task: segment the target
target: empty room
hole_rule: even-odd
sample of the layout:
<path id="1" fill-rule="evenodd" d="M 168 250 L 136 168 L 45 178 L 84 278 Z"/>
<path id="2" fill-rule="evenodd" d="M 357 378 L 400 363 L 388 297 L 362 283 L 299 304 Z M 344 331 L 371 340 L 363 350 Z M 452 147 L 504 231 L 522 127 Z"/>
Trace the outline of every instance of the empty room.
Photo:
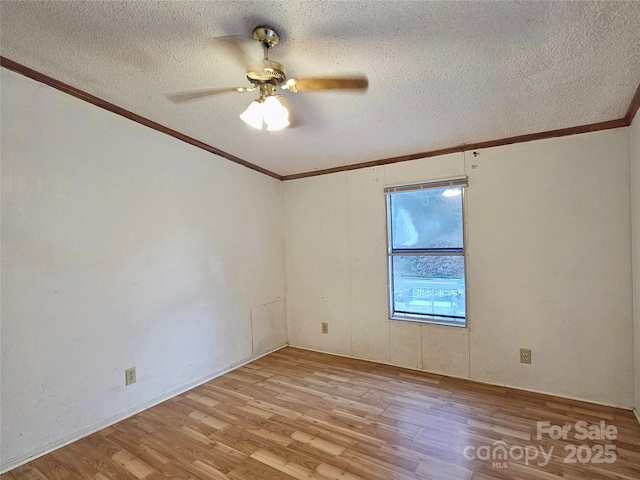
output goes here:
<path id="1" fill-rule="evenodd" d="M 640 479 L 640 114 L 640 1 L 390 1 L 0 0 L 1 293 L 0 316 L 0 479 L 5 480 L 80 479 L 327 480 Z"/>

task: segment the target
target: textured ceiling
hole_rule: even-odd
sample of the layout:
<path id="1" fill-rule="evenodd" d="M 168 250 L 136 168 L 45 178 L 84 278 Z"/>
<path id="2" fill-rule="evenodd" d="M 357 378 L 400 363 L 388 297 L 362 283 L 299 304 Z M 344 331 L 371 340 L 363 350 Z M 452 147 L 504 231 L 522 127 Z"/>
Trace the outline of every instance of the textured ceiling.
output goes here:
<path id="1" fill-rule="evenodd" d="M 623 118 L 640 81 L 640 1 L 323 1 L 24 1 L 0 1 L 2 56 L 280 175 L 288 175 L 473 143 Z M 257 24 L 269 24 L 278 30 L 282 38 L 270 57 L 286 65 L 288 77 L 367 73 L 370 87 L 366 93 L 322 92 L 299 94 L 284 92 L 299 123 L 298 127 L 270 133 L 249 128 L 237 117 L 257 94 L 229 94 L 178 105 L 170 103 L 164 94 L 209 88 L 248 86 L 243 69 L 215 37 L 250 34 Z"/>

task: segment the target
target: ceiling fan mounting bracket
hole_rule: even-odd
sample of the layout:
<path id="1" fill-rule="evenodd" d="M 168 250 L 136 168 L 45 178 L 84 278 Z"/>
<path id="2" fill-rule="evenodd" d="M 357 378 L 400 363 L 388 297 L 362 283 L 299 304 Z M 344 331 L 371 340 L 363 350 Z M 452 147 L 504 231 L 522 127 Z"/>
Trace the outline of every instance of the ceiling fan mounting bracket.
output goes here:
<path id="1" fill-rule="evenodd" d="M 273 47 L 278 44 L 279 40 L 279 36 L 277 32 L 272 28 L 268 26 L 259 26 L 254 29 L 253 33 L 253 37 L 255 41 L 265 48 L 269 49 Z"/>

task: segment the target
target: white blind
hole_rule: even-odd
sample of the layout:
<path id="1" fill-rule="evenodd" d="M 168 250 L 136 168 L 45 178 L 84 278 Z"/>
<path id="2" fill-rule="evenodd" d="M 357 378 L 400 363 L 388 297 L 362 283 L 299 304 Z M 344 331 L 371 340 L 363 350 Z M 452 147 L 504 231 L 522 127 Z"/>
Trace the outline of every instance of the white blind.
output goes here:
<path id="1" fill-rule="evenodd" d="M 389 186 L 385 187 L 384 192 L 386 194 L 405 192 L 418 191 L 427 189 L 453 187 L 456 186 L 468 187 L 468 177 L 464 176 L 465 177 L 457 177 L 448 179 L 436 180 L 434 181 L 416 184 L 395 186 Z"/>

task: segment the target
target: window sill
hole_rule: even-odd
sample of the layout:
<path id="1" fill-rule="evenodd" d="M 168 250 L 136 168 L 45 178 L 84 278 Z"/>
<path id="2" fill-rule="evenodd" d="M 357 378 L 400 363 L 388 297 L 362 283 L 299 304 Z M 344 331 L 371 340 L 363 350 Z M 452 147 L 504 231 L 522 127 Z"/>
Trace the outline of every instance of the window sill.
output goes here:
<path id="1" fill-rule="evenodd" d="M 450 319 L 436 316 L 432 317 L 422 316 L 418 315 L 395 314 L 390 316 L 390 321 L 401 321 L 421 324 L 452 327 L 463 328 L 467 328 L 467 324 L 466 320 L 454 321 Z"/>

